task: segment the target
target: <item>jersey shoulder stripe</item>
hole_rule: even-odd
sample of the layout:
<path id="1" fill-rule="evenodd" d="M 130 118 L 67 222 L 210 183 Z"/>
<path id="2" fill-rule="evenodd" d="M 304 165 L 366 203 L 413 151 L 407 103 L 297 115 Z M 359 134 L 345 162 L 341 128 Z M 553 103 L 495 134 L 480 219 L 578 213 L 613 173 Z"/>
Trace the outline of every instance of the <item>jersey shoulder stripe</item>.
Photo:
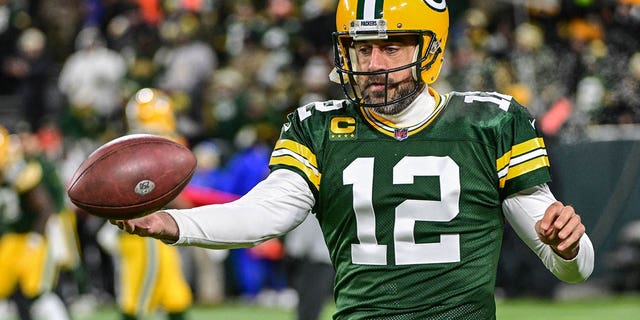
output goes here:
<path id="1" fill-rule="evenodd" d="M 321 175 L 319 171 L 315 154 L 307 147 L 295 141 L 287 139 L 280 139 L 277 142 L 272 153 L 269 166 L 281 165 L 292 166 L 302 171 L 307 178 L 316 188 L 316 190 L 319 189 Z"/>
<path id="2" fill-rule="evenodd" d="M 510 96 L 494 92 L 451 92 L 450 104 L 457 106 L 471 106 L 474 111 L 473 115 L 469 114 L 470 109 L 466 108 L 459 112 L 465 117 L 471 117 L 476 119 L 473 125 L 481 124 L 494 132 L 495 140 L 496 154 L 495 168 L 499 183 L 499 188 L 508 194 L 519 191 L 518 189 L 546 180 L 546 174 L 542 173 L 537 169 L 548 169 L 550 165 L 546 148 L 543 138 L 528 110 Z"/>
<path id="3" fill-rule="evenodd" d="M 549 167 L 550 165 L 546 149 L 542 138 L 533 138 L 529 140 L 513 146 L 510 150 L 496 161 L 496 165 L 500 184 L 500 188 L 504 188 L 507 181 L 528 173 L 540 168 Z"/>
<path id="4" fill-rule="evenodd" d="M 356 118 L 352 113 L 353 108 L 347 106 L 346 100 L 330 100 L 322 102 L 314 102 L 298 108 L 287 116 L 287 122 L 283 125 L 279 140 L 277 141 L 271 156 L 269 167 L 273 170 L 280 168 L 292 169 L 302 175 L 315 192 L 319 191 L 322 174 L 317 156 L 318 152 L 323 149 L 324 140 L 327 136 L 327 130 L 345 131 L 345 128 L 334 127 L 330 124 L 336 122 L 342 122 L 349 123 Z"/>

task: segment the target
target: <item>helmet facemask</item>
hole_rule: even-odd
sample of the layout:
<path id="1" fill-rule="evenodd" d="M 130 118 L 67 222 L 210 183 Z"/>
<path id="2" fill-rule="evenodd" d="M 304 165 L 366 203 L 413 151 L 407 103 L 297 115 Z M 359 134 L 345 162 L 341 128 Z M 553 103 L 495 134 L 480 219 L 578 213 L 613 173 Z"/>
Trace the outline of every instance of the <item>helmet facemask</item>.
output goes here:
<path id="1" fill-rule="evenodd" d="M 408 32 L 404 31 L 400 33 L 393 33 L 385 34 L 383 39 L 403 35 L 415 35 L 417 39 L 414 55 L 412 62 L 401 66 L 385 70 L 369 71 L 359 71 L 357 65 L 357 58 L 354 47 L 354 39 L 381 39 L 377 37 L 354 37 L 348 34 L 336 32 L 333 34 L 334 56 L 335 69 L 330 76 L 332 81 L 341 84 L 347 99 L 356 104 L 365 107 L 382 107 L 398 103 L 413 97 L 423 89 L 424 84 L 429 82 L 423 79 L 423 71 L 429 70 L 434 63 L 441 58 L 442 50 L 439 42 L 431 31 L 422 31 Z M 359 76 L 377 76 L 384 75 L 385 91 L 384 101 L 376 103 L 367 103 L 357 80 Z M 411 69 L 413 81 L 413 86 L 411 90 L 402 94 L 392 98 L 388 96 L 390 74 L 406 69 Z"/>
<path id="2" fill-rule="evenodd" d="M 449 12 L 445 0 L 339 0 L 336 12 L 336 30 L 333 34 L 334 62 L 335 68 L 329 77 L 332 81 L 341 84 L 348 100 L 358 105 L 366 107 L 389 107 L 393 109 L 402 104 L 408 105 L 426 86 L 436 81 L 443 63 L 443 53 L 447 43 L 449 23 Z M 357 70 L 358 66 L 352 46 L 359 41 L 373 40 L 377 42 L 392 39 L 397 36 L 413 36 L 417 38 L 412 62 L 397 68 L 386 70 L 375 70 L 368 72 Z M 385 94 L 389 94 L 387 90 L 391 89 L 393 96 L 381 97 L 382 93 L 376 89 L 376 104 L 369 100 L 357 82 L 360 76 L 377 77 L 381 88 L 384 76 Z M 393 83 L 391 73 L 409 69 L 414 76 L 400 82 L 413 82 L 413 86 L 407 91 L 408 85 L 402 84 L 398 85 Z M 403 87 L 399 95 L 399 90 L 392 89 Z M 410 45 L 403 41 L 404 45 Z"/>

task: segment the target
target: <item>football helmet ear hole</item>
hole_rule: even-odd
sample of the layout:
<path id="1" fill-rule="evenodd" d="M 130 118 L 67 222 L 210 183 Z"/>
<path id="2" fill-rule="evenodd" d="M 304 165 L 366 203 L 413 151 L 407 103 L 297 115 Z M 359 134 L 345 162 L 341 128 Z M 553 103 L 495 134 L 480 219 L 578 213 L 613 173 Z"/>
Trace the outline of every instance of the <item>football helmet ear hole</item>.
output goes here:
<path id="1" fill-rule="evenodd" d="M 424 51 L 421 60 L 421 65 L 420 70 L 423 77 L 429 77 L 425 79 L 423 78 L 422 81 L 429 84 L 435 82 L 439 74 L 439 69 L 442 63 L 443 59 L 443 48 L 440 41 L 436 37 L 436 35 L 432 33 L 430 37 L 430 41 L 428 45 Z M 428 72 L 433 68 L 437 68 L 438 68 L 435 73 L 433 72 Z M 425 36 L 420 39 L 424 40 Z"/>

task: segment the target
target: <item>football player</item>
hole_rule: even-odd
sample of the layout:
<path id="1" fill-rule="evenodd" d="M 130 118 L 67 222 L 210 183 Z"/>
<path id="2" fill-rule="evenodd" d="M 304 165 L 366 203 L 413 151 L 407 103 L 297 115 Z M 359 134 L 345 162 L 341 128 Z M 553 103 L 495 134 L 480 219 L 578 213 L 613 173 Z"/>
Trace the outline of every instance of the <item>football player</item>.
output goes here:
<path id="1" fill-rule="evenodd" d="M 510 96 L 497 93 L 475 92 L 440 94 L 429 85 L 436 81 L 442 64 L 448 35 L 449 11 L 445 0 L 343 0 L 338 3 L 336 18 L 337 31 L 333 34 L 335 69 L 330 78 L 344 86 L 346 100 L 313 103 L 299 108 L 288 116 L 270 159 L 271 174 L 245 196 L 232 203 L 160 212 L 137 219 L 111 221 L 128 232 L 163 239 L 176 245 L 192 245 L 216 248 L 251 246 L 294 229 L 312 211 L 320 224 L 335 270 L 335 319 L 495 319 L 494 287 L 505 218 L 550 271 L 561 280 L 571 283 L 585 281 L 593 271 L 594 251 L 580 218 L 573 208 L 556 200 L 547 185 L 550 180 L 548 155 L 540 133 L 528 111 Z"/>
<path id="2" fill-rule="evenodd" d="M 0 126 L 0 268 L 2 272 L 0 284 L 0 300 L 5 300 L 12 296 L 17 297 L 18 313 L 21 320 L 32 319 L 70 319 L 65 305 L 55 291 L 59 269 L 52 250 L 56 246 L 50 245 L 46 232 L 50 218 L 57 213 L 55 201 L 49 179 L 52 173 L 43 169 L 43 164 L 36 158 L 26 156 L 20 136 L 8 132 L 4 127 Z"/>
<path id="3" fill-rule="evenodd" d="M 98 242 L 105 250 L 113 255 L 116 262 L 117 303 L 124 320 L 141 319 L 158 310 L 164 311 L 170 320 L 186 319 L 186 312 L 192 303 L 192 291 L 183 274 L 181 258 L 178 249 L 152 238 L 144 238 L 122 232 L 107 223 L 98 231 Z M 172 99 L 162 91 L 152 88 L 144 88 L 137 91 L 128 102 L 126 108 L 127 125 L 130 133 L 141 133 L 161 135 L 179 142 L 184 142 L 183 138 L 176 133 L 173 103 Z"/>

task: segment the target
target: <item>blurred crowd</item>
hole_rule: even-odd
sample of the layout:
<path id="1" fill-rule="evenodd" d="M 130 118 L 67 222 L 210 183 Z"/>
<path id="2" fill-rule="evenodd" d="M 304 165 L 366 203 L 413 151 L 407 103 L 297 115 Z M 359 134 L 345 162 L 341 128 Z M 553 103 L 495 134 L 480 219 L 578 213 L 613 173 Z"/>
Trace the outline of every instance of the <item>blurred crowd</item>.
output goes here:
<path id="1" fill-rule="evenodd" d="M 248 0 L 232 1 L 210 0 L 94 0 L 52 1 L 0 0 L 0 94 L 6 98 L 1 107 L 20 109 L 20 115 L 35 130 L 44 125 L 54 123 L 66 136 L 104 138 L 119 135 L 123 129 L 124 103 L 141 87 L 155 87 L 172 95 L 179 116 L 178 129 L 193 143 L 212 136 L 231 142 L 244 125 L 262 123 L 264 130 L 277 131 L 285 113 L 310 101 L 329 98 L 340 98 L 342 93 L 328 83 L 327 76 L 333 63 L 330 33 L 334 30 L 334 0 Z M 592 124 L 640 123 L 640 41 L 637 36 L 640 26 L 640 8 L 637 0 L 575 0 L 507 1 L 465 0 L 451 2 L 452 24 L 443 75 L 436 87 L 442 91 L 488 90 L 511 94 L 541 120 L 546 134 L 553 135 Z"/>
<path id="2" fill-rule="evenodd" d="M 152 121 L 168 127 L 196 152 L 203 171 L 194 177 L 193 187 L 206 186 L 220 192 L 208 197 L 192 197 L 192 204 L 230 200 L 245 193 L 267 173 L 268 157 L 286 113 L 313 101 L 342 98 L 341 88 L 327 81 L 333 65 L 331 34 L 335 28 L 335 0 L 31 0 L 0 0 L 0 123 L 9 133 L 27 135 L 39 144 L 38 153 L 50 162 L 64 184 L 87 155 L 101 144 L 124 134 L 140 131 L 138 125 Z M 512 95 L 537 118 L 545 135 L 558 141 L 578 141 L 587 127 L 602 124 L 640 124 L 640 0 L 563 0 L 513 1 L 465 0 L 449 2 L 452 22 L 443 70 L 435 88 L 439 91 L 496 91 Z M 287 305 L 291 301 L 288 259 L 297 261 L 305 255 L 290 257 L 283 243 L 272 243 L 244 255 L 183 252 L 186 277 L 195 290 L 197 302 L 216 303 L 228 296 L 243 296 L 269 304 Z M 77 219 L 78 262 L 65 260 L 67 286 L 58 289 L 66 302 L 85 294 L 114 295 L 112 259 L 95 237 L 105 221 L 79 212 Z M 131 111 L 131 103 L 145 87 L 168 95 L 166 110 L 149 113 Z M 265 270 L 266 275 L 248 274 L 246 259 L 263 260 L 249 270 Z M 198 286 L 200 277 L 220 286 Z M 218 275 L 211 270 L 215 264 L 222 266 Z"/>

